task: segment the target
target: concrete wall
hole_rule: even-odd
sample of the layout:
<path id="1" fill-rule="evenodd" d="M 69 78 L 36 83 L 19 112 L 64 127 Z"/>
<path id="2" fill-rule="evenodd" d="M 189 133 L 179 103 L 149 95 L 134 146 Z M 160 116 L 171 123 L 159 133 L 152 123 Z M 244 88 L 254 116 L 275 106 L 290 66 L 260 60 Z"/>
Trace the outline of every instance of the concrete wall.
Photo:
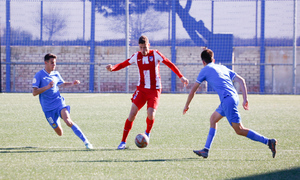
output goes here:
<path id="1" fill-rule="evenodd" d="M 65 81 L 72 81 L 79 78 L 81 85 L 66 89 L 61 89 L 62 92 L 89 92 L 89 65 L 75 64 L 78 63 L 89 63 L 89 47 L 80 46 L 80 47 L 69 46 L 57 47 L 59 46 L 37 47 L 19 46 L 11 48 L 11 62 L 43 63 L 43 58 L 45 54 L 51 52 L 58 55 L 57 63 L 75 63 L 71 65 L 57 65 L 57 69 L 61 74 Z M 126 70 L 124 69 L 117 72 L 110 72 L 106 71 L 105 66 L 110 63 L 115 64 L 125 60 L 125 47 L 96 47 L 95 52 L 95 63 L 101 64 L 95 66 L 95 71 L 94 92 L 121 92 L 126 90 L 126 79 L 125 81 Z M 232 67 L 236 72 L 245 78 L 250 93 L 258 93 L 260 88 L 260 67 L 253 64 L 260 63 L 260 51 L 259 47 L 234 47 L 233 63 L 246 63 L 250 65 L 236 65 Z M 194 83 L 197 76 L 203 66 L 200 58 L 200 54 L 203 48 L 195 47 L 177 47 L 177 65 L 181 71 L 190 81 L 190 85 L 186 88 L 183 87 L 179 79 L 177 77 L 177 92 L 188 92 Z M 272 66 L 265 66 L 265 89 L 267 93 L 292 93 L 292 66 L 277 65 L 274 69 L 274 79 L 272 73 Z M 44 67 L 44 65 L 21 64 L 19 65 L 11 66 L 11 90 L 15 92 L 31 92 L 31 83 L 35 73 Z M 292 47 L 266 47 L 266 63 L 289 64 L 293 64 Z M 161 73 L 163 88 L 164 92 L 171 92 L 171 70 L 162 64 L 161 67 Z M 138 80 L 137 69 L 134 65 L 128 67 L 129 73 L 129 77 L 130 91 L 134 91 Z M 171 47 L 151 47 L 151 49 L 157 49 L 171 60 Z M 2 88 L 2 92 L 6 90 L 6 67 L 3 63 L 1 66 Z M 1 48 L 1 61 L 6 62 L 5 48 L 3 45 Z M 138 47 L 130 47 L 130 55 L 139 50 Z M 297 92 L 300 92 L 300 77 L 298 72 L 297 78 L 299 83 L 297 83 Z M 206 92 L 206 83 L 204 83 L 198 91 Z M 300 47 L 297 54 L 298 60 L 300 56 Z M 300 71 L 299 67 L 296 71 Z"/>

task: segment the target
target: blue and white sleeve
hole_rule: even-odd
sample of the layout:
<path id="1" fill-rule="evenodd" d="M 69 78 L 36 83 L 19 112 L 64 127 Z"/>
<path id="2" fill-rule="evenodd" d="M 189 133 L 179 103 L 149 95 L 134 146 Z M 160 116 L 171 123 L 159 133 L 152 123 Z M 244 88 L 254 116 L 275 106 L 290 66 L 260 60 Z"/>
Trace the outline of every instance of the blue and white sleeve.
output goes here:
<path id="1" fill-rule="evenodd" d="M 205 80 L 206 80 L 205 74 L 204 70 L 205 72 L 204 67 L 200 72 L 196 80 L 196 82 L 200 84 Z"/>
<path id="2" fill-rule="evenodd" d="M 61 76 L 59 72 L 57 72 L 58 78 L 57 86 L 58 85 L 60 85 L 64 83 L 65 82 Z"/>

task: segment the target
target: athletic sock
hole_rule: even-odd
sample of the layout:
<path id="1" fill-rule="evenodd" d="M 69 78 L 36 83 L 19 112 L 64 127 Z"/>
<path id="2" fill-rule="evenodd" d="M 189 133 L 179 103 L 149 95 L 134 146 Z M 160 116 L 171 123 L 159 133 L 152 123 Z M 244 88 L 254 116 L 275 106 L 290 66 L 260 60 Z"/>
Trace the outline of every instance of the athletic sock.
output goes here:
<path id="1" fill-rule="evenodd" d="M 133 121 L 129 121 L 128 118 L 125 123 L 124 129 L 123 132 L 122 142 L 126 142 L 128 135 L 132 127 L 133 123 Z"/>
<path id="2" fill-rule="evenodd" d="M 88 141 L 86 137 L 78 126 L 77 124 L 73 123 L 73 126 L 71 128 L 73 131 L 85 144 L 89 142 Z"/>
<path id="3" fill-rule="evenodd" d="M 216 133 L 216 129 L 212 128 L 210 128 L 209 133 L 207 137 L 206 144 L 205 145 L 205 149 L 209 150 L 213 141 L 214 137 Z"/>
<path id="4" fill-rule="evenodd" d="M 267 145 L 268 143 L 268 138 L 267 138 L 252 130 L 249 130 L 249 131 L 246 137 L 252 140 L 257 141 L 258 141 Z"/>
<path id="5" fill-rule="evenodd" d="M 150 134 L 152 128 L 154 123 L 154 120 L 155 119 L 151 120 L 147 117 L 146 121 L 147 127 L 146 131 L 144 131 L 148 134 Z"/>

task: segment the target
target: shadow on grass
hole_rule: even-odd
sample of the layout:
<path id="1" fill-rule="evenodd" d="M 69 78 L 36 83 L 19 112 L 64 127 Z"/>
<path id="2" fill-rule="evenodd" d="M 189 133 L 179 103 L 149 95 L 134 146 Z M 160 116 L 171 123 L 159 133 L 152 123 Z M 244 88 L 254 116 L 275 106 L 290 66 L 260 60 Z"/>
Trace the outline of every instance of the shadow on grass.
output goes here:
<path id="1" fill-rule="evenodd" d="M 249 176 L 245 177 L 241 177 L 233 178 L 233 180 L 280 180 L 299 180 L 300 178 L 300 167 L 296 167 L 291 169 L 281 170 L 277 171 L 263 174 Z"/>
<path id="2" fill-rule="evenodd" d="M 0 148 L 0 154 L 3 153 L 37 153 L 54 152 L 68 152 L 85 151 L 113 151 L 116 149 L 93 149 L 89 150 L 85 149 L 65 148 L 50 148 L 32 147 L 29 146 L 25 147 L 14 147 L 4 148 Z"/>
<path id="3" fill-rule="evenodd" d="M 225 159 L 207 159 L 209 160 L 204 159 L 201 157 L 196 157 L 194 158 L 187 158 L 169 159 L 153 159 L 131 160 L 113 159 L 94 160 L 78 161 L 63 161 L 66 162 L 70 162 L 75 163 L 73 162 L 82 163 L 95 163 L 112 162 L 161 162 L 178 161 L 198 161 L 202 162 L 209 161 L 223 161 L 221 162 L 228 161 L 242 161 L 238 159 L 223 160 Z M 244 160 L 247 161 L 261 161 L 259 160 Z"/>
<path id="4" fill-rule="evenodd" d="M 179 158 L 177 159 L 152 159 L 136 160 L 129 160 L 113 159 L 102 160 L 86 161 L 66 161 L 68 162 L 72 162 L 87 163 L 100 162 L 98 163 L 105 162 L 164 162 L 173 161 L 171 162 L 176 161 L 192 161 L 197 160 L 198 162 L 199 158 Z M 64 162 L 66 162 L 65 160 Z"/>

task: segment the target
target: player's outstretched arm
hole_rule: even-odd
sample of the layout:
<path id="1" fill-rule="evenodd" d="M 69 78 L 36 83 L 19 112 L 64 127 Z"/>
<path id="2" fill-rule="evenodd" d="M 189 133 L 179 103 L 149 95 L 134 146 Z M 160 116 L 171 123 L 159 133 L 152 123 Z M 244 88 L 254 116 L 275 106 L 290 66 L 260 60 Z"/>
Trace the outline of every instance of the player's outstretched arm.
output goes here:
<path id="1" fill-rule="evenodd" d="M 249 110 L 248 99 L 247 94 L 247 90 L 246 83 L 244 79 L 245 78 L 243 78 L 237 74 L 236 73 L 236 77 L 233 80 L 236 82 L 238 82 L 241 88 L 241 89 L 243 96 L 243 107 L 245 110 Z"/>
<path id="2" fill-rule="evenodd" d="M 185 106 L 183 110 L 183 114 L 184 114 L 189 110 L 189 106 L 196 92 L 200 85 L 200 84 L 196 82 L 193 86 L 190 92 L 186 102 Z"/>
<path id="3" fill-rule="evenodd" d="M 75 80 L 72 82 L 65 82 L 60 86 L 63 87 L 72 87 L 72 86 L 80 84 L 80 81 L 79 80 Z"/>
<path id="4" fill-rule="evenodd" d="M 132 64 L 129 63 L 129 60 L 131 59 L 128 59 L 123 62 L 118 64 L 117 64 L 113 66 L 110 64 L 106 66 L 106 69 L 111 72 L 113 71 L 117 71 L 126 67 Z"/>
<path id="5" fill-rule="evenodd" d="M 34 87 L 33 90 L 32 94 L 33 92 L 33 96 L 39 95 L 40 94 L 53 87 L 54 86 L 54 82 L 52 80 L 48 85 L 41 88 Z"/>

